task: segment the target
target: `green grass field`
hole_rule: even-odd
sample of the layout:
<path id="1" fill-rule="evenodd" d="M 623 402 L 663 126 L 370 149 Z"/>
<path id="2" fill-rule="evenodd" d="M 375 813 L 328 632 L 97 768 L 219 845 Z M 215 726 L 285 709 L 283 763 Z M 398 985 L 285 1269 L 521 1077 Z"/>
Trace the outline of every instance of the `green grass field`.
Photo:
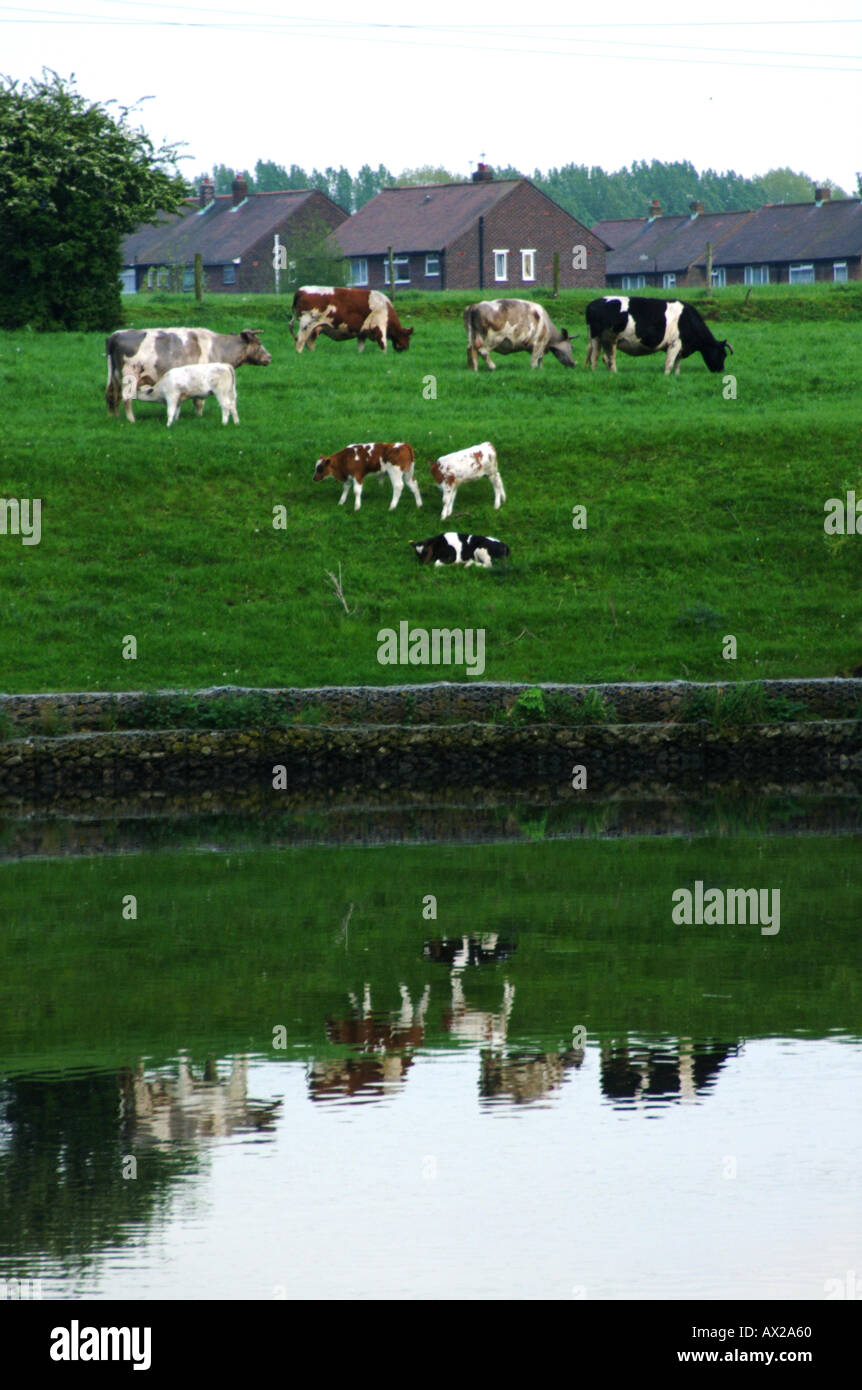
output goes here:
<path id="1" fill-rule="evenodd" d="M 412 627 L 485 628 L 487 680 L 738 679 L 846 674 L 862 661 L 862 535 L 825 536 L 825 500 L 862 489 L 862 286 L 722 293 L 716 332 L 732 340 L 736 399 L 696 356 L 683 363 L 679 379 L 663 377 L 663 356 L 619 359 L 619 374 L 584 372 L 586 293 L 564 295 L 551 312 L 577 333 L 575 372 L 549 358 L 533 373 L 527 354 L 497 359 L 498 371 L 467 372 L 461 306 L 479 295 L 402 296 L 396 302 L 405 324 L 416 327 L 409 353 L 324 341 L 298 357 L 287 329 L 289 299 L 211 297 L 198 309 L 190 297 L 141 296 L 126 302 L 131 325 L 198 323 L 221 330 L 263 326 L 273 365 L 238 372 L 239 427 L 222 427 L 214 399 L 196 421 L 189 402 L 169 432 L 163 407 L 138 403 L 136 426 L 106 416 L 102 335 L 0 334 L 0 496 L 42 498 L 42 539 L 37 547 L 0 533 L 0 687 L 3 691 L 378 683 L 464 678 L 463 667 L 379 665 L 377 631 L 407 621 Z M 419 513 L 407 489 L 393 514 L 389 483 L 369 478 L 358 516 L 333 481 L 311 485 L 314 461 L 352 441 L 407 439 L 416 449 L 424 507 Z M 427 460 L 487 438 L 495 443 L 509 502 L 497 513 L 487 481 L 463 487 L 445 528 Z M 446 529 L 485 532 L 509 542 L 512 560 L 493 571 L 420 568 L 406 544 Z M 348 613 L 324 573 L 340 568 Z M 587 529 L 572 529 L 572 508 L 587 507 Z M 721 657 L 726 634 L 737 637 L 737 660 Z M 123 638 L 137 638 L 137 660 L 122 659 Z M 287 529 L 273 529 L 273 507 L 286 506 Z"/>

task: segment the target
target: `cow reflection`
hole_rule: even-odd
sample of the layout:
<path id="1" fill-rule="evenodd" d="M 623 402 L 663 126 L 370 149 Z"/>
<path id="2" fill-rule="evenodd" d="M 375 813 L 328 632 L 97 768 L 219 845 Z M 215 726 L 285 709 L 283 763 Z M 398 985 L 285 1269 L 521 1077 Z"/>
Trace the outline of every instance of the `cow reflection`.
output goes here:
<path id="1" fill-rule="evenodd" d="M 430 984 L 426 987 L 415 1009 L 407 986 L 400 984 L 401 1008 L 384 1013 L 372 1011 L 370 986 L 365 984 L 361 1006 L 354 995 L 350 992 L 351 1014 L 343 1019 L 326 1019 L 326 1035 L 330 1042 L 353 1049 L 352 1055 L 311 1062 L 308 1073 L 309 1090 L 313 1100 L 346 1098 L 379 1099 L 401 1088 L 412 1062 L 414 1050 L 421 1045 L 425 1034 L 425 1015 L 430 995 Z"/>
<path id="2" fill-rule="evenodd" d="M 477 936 L 464 936 L 449 938 L 436 938 L 423 943 L 423 958 L 429 961 L 448 964 L 455 970 L 463 970 L 466 966 L 483 965 L 504 961 L 515 951 L 517 944 L 515 940 L 502 938 L 498 933 L 487 933 Z"/>
<path id="3" fill-rule="evenodd" d="M 233 1058 L 230 1074 L 222 1080 L 212 1059 L 207 1062 L 200 1077 L 193 1074 L 187 1055 L 181 1052 L 177 1075 L 154 1074 L 147 1078 L 142 1061 L 135 1070 L 122 1071 L 120 1078 L 123 1116 L 135 1142 L 167 1147 L 179 1143 L 187 1143 L 249 1131 L 271 1130 L 280 1102 L 259 1102 L 248 1099 L 248 1058 L 242 1054 Z"/>
<path id="4" fill-rule="evenodd" d="M 584 1056 L 583 1049 L 571 1049 L 564 1052 L 533 1053 L 529 1052 L 511 1052 L 504 1056 L 485 1050 L 481 1055 L 480 1096 L 487 1100 L 507 1099 L 519 1105 L 544 1100 L 561 1086 L 569 1069 L 581 1067 Z"/>
<path id="5" fill-rule="evenodd" d="M 649 1044 L 630 1039 L 601 1044 L 601 1086 L 603 1094 L 613 1101 L 625 1104 L 642 1104 L 675 1100 L 690 1102 L 697 1099 L 710 1088 L 728 1057 L 737 1055 L 738 1047 L 708 1042 L 696 1045 L 689 1039 Z"/>

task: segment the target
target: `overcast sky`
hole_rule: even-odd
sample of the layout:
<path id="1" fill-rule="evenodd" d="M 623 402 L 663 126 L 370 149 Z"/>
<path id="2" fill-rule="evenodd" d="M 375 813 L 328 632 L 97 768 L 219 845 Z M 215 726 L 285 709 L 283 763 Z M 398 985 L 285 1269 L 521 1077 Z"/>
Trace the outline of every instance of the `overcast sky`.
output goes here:
<path id="1" fill-rule="evenodd" d="M 19 79 L 37 75 L 44 65 L 75 79 L 86 97 L 129 103 L 150 94 L 139 119 L 155 140 L 184 141 L 191 159 L 179 166 L 190 177 L 217 162 L 252 169 L 257 158 L 304 166 L 384 164 L 397 173 L 404 167 L 439 163 L 464 176 L 483 154 L 492 165 L 512 164 L 527 172 L 573 162 L 613 169 L 640 159 L 679 160 L 749 175 L 786 165 L 854 191 L 856 170 L 862 167 L 862 14 L 857 0 L 825 0 L 822 11 L 808 3 L 729 0 L 710 22 L 689 1 L 653 5 L 648 23 L 642 0 L 617 0 L 600 26 L 593 8 L 582 25 L 570 0 L 549 0 L 535 11 L 541 23 L 524 23 L 531 6 L 506 0 L 479 6 L 468 0 L 440 0 L 426 11 L 391 0 L 371 0 L 361 9 L 346 0 L 328 0 L 320 20 L 303 0 L 292 0 L 300 14 L 286 16 L 277 0 L 248 0 L 248 8 L 224 1 L 159 4 L 152 0 L 37 0 L 16 8 L 0 0 L 0 71 Z"/>

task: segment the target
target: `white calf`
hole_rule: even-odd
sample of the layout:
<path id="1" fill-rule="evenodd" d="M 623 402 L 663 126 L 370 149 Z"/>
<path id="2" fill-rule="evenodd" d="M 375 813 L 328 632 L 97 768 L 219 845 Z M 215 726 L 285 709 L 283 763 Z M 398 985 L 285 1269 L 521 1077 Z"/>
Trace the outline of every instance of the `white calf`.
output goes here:
<path id="1" fill-rule="evenodd" d="M 168 428 L 177 417 L 183 400 L 193 397 L 198 414 L 206 396 L 214 394 L 221 408 L 223 425 L 227 424 L 229 414 L 237 425 L 239 421 L 236 406 L 236 380 L 234 368 L 227 363 L 210 363 L 177 367 L 168 371 L 154 384 L 144 380 L 140 367 L 135 369 L 138 400 L 163 401 L 167 406 L 167 422 Z M 128 388 L 125 375 L 123 385 L 123 398 Z"/>
<path id="2" fill-rule="evenodd" d="M 497 510 L 507 498 L 498 469 L 496 450 L 490 442 L 485 442 L 480 445 L 443 456 L 430 464 L 432 476 L 442 489 L 443 503 L 441 519 L 447 518 L 452 512 L 457 488 L 465 481 L 486 477 L 491 480 L 494 490 L 494 505 Z"/>

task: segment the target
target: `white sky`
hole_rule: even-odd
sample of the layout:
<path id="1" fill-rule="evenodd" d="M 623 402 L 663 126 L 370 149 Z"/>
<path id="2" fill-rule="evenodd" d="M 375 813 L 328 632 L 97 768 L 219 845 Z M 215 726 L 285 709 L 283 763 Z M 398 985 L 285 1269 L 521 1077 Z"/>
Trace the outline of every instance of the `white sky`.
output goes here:
<path id="1" fill-rule="evenodd" d="M 276 0 L 157 3 L 152 0 L 36 0 L 17 7 L 0 0 L 0 72 L 20 79 L 38 75 L 44 65 L 75 79 L 86 97 L 129 104 L 148 94 L 139 119 L 155 141 L 185 141 L 190 159 L 179 166 L 190 177 L 217 162 L 252 169 L 257 157 L 305 167 L 386 165 L 396 173 L 406 166 L 440 163 L 465 176 L 483 153 L 491 164 L 543 169 L 571 162 L 613 169 L 638 159 L 691 160 L 695 166 L 751 174 L 786 165 L 854 191 L 862 113 L 862 13 L 857 0 L 827 0 L 820 18 L 809 3 L 730 0 L 710 22 L 688 0 L 654 5 L 647 23 L 642 0 L 616 0 L 605 25 L 572 23 L 578 11 L 568 0 L 546 0 L 536 24 L 525 23 L 524 0 L 497 0 L 494 6 L 442 0 L 426 12 L 391 0 L 367 0 L 360 20 L 355 2 L 329 0 L 318 19 L 308 0 L 294 0 L 299 16 L 286 15 Z"/>

